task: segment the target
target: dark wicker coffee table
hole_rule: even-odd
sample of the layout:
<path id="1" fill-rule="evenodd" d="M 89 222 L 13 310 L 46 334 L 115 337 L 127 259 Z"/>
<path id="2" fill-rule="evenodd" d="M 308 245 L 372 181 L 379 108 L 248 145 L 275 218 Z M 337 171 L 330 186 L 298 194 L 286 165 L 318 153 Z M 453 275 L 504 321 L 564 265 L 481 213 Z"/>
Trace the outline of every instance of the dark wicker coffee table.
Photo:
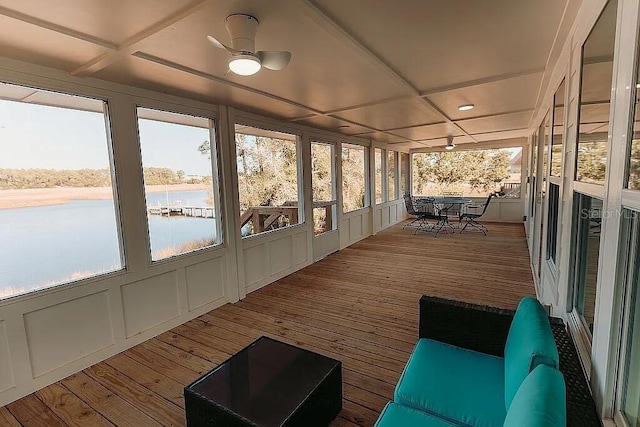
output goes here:
<path id="1" fill-rule="evenodd" d="M 280 426 L 326 426 L 336 417 L 342 408 L 342 375 L 341 362 L 267 337 L 262 337 L 202 377 L 186 387 L 184 391 L 187 425 L 191 427 L 200 426 L 259 426 L 263 427 Z"/>

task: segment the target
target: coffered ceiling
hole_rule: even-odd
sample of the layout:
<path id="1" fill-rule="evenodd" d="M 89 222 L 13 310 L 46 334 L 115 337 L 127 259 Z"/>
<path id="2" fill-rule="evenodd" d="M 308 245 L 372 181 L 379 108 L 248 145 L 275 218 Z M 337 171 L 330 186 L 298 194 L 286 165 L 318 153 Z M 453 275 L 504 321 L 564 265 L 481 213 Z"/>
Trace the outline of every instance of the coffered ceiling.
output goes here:
<path id="1" fill-rule="evenodd" d="M 81 77 L 93 77 L 210 102 L 229 104 L 253 112 L 393 144 L 402 149 L 442 146 L 450 133 L 458 144 L 524 136 L 545 81 L 545 72 L 573 22 L 581 0 L 547 0 L 525 1 L 501 0 L 268 0 L 15 0 L 0 0 L 0 55 L 59 69 Z M 262 70 L 254 76 L 241 77 L 227 71 L 228 54 L 212 46 L 205 38 L 209 34 L 226 43 L 229 39 L 223 20 L 231 13 L 250 13 L 260 21 L 255 47 L 261 50 L 287 50 L 293 52 L 290 64 L 283 71 Z M 473 111 L 458 111 L 459 104 L 475 104 Z"/>

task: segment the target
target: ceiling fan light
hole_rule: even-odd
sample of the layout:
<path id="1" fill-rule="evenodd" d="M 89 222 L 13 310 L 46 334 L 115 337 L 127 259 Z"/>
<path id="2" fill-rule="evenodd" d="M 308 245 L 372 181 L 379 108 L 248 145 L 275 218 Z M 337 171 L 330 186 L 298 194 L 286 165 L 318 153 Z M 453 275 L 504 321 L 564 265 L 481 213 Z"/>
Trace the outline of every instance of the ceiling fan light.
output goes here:
<path id="1" fill-rule="evenodd" d="M 261 63 L 259 59 L 251 55 L 237 55 L 231 57 L 229 61 L 229 69 L 236 74 L 240 75 L 245 76 L 253 75 L 259 71 L 261 67 Z"/>
<path id="2" fill-rule="evenodd" d="M 445 149 L 450 151 L 454 149 L 455 147 L 455 146 L 452 142 L 451 144 L 447 144 L 447 147 L 446 145 Z"/>
<path id="3" fill-rule="evenodd" d="M 466 105 L 461 105 L 458 107 L 459 111 L 466 111 L 470 110 L 474 108 L 474 104 L 464 104 Z"/>

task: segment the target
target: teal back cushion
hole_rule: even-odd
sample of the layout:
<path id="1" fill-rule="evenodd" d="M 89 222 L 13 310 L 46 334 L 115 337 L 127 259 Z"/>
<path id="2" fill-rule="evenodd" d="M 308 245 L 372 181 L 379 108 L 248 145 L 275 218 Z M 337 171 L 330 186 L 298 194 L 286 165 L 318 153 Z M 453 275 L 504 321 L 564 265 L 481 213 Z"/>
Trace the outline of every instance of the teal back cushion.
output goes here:
<path id="1" fill-rule="evenodd" d="M 518 390 L 507 413 L 503 427 L 566 427 L 566 399 L 564 378 L 558 370 L 541 364 L 527 377 Z"/>
<path id="2" fill-rule="evenodd" d="M 543 364 L 559 369 L 559 359 L 556 345 L 546 312 L 540 303 L 534 298 L 527 297 L 522 300 L 517 309 L 509 331 L 504 351 L 505 365 L 505 406 L 508 411 L 518 389 L 529 373 L 537 366 Z"/>

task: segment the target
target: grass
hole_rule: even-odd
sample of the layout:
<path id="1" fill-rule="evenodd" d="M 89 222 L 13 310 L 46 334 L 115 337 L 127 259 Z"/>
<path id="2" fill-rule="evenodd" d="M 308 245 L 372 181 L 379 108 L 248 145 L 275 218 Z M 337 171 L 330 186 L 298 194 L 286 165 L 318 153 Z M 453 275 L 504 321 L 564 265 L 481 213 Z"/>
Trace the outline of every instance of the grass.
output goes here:
<path id="1" fill-rule="evenodd" d="M 202 238 L 204 239 L 193 240 L 174 247 L 168 247 L 158 250 L 153 253 L 153 259 L 156 260 L 167 258 L 185 253 L 191 252 L 200 249 L 210 246 L 215 245 L 215 240 L 211 238 Z"/>

